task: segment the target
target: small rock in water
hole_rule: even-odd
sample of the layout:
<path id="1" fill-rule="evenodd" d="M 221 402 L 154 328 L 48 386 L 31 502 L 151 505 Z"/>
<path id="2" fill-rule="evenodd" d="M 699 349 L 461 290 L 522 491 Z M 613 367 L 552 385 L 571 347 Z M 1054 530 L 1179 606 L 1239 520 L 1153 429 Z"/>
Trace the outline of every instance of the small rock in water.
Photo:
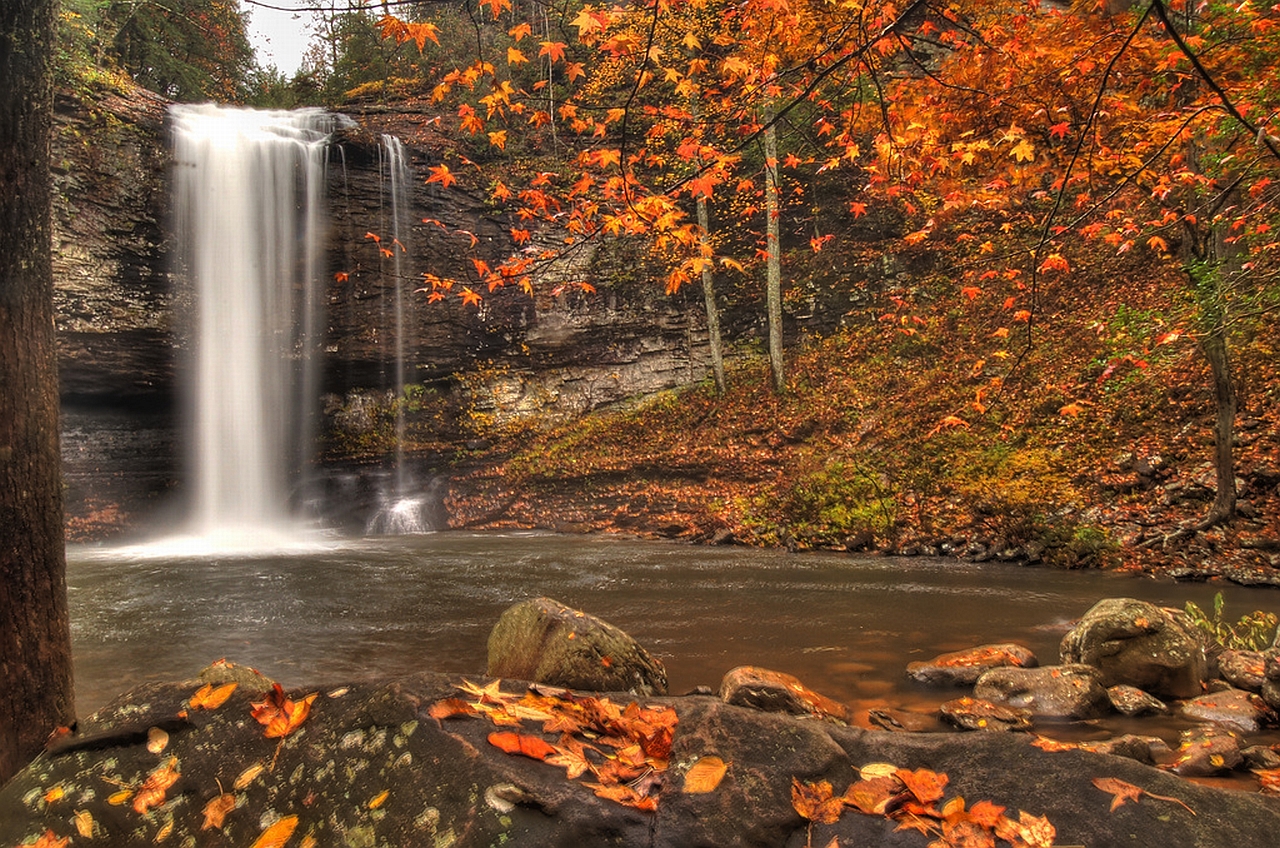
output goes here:
<path id="1" fill-rule="evenodd" d="M 1021 668 L 999 668 L 986 672 L 975 685 L 974 697 L 1001 705 L 1030 711 L 1034 716 L 1053 719 L 1078 720 L 1097 718 L 1110 711 L 1111 705 L 1106 690 L 1101 684 L 1097 670 L 1090 666 L 1076 664 L 1027 669 Z"/>
<path id="2" fill-rule="evenodd" d="M 996 667 L 1036 667 L 1038 663 L 1035 653 L 1024 647 L 1014 644 L 992 644 L 939 655 L 931 660 L 911 663 L 907 665 L 907 675 L 918 682 L 931 685 L 972 686 L 984 672 Z"/>
<path id="3" fill-rule="evenodd" d="M 1219 674 L 1236 688 L 1256 692 L 1260 691 L 1266 678 L 1266 659 L 1262 652 L 1243 650 L 1225 650 L 1218 657 Z"/>
<path id="4" fill-rule="evenodd" d="M 1029 730 L 1032 726 L 1031 713 L 1026 710 L 1013 708 L 966 696 L 943 703 L 940 708 L 941 717 L 951 724 L 963 730 L 986 731 L 1017 731 Z"/>
<path id="5" fill-rule="evenodd" d="M 1136 687 L 1124 684 L 1109 687 L 1107 692 L 1113 707 L 1117 712 L 1130 717 L 1153 714 L 1164 714 L 1168 712 L 1168 708 L 1166 704 L 1148 693 Z"/>
<path id="6" fill-rule="evenodd" d="M 1181 734 L 1177 757 L 1172 766 L 1174 772 L 1183 776 L 1208 776 L 1228 772 L 1240 766 L 1244 760 L 1241 750 L 1241 738 L 1237 733 L 1217 725 L 1205 725 L 1185 731 Z"/>
<path id="7" fill-rule="evenodd" d="M 1238 689 L 1228 689 L 1185 701 L 1180 706 L 1180 714 L 1193 720 L 1206 721 L 1228 726 L 1243 732 L 1253 733 L 1258 731 L 1263 723 L 1274 720 L 1275 714 L 1258 695 Z"/>
<path id="8" fill-rule="evenodd" d="M 727 672 L 720 686 L 720 697 L 727 704 L 750 707 L 764 711 L 806 715 L 848 721 L 849 707 L 806 687 L 792 675 L 753 666 L 742 666 Z"/>

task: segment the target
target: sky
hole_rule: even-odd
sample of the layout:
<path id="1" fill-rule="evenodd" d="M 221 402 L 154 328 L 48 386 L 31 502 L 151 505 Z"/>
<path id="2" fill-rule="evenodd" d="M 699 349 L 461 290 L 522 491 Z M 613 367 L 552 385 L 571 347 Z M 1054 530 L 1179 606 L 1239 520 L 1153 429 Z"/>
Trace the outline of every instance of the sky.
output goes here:
<path id="1" fill-rule="evenodd" d="M 273 65 L 287 78 L 291 77 L 299 68 L 310 37 L 306 27 L 312 18 L 310 12 L 292 13 L 250 4 L 241 0 L 241 7 L 250 13 L 249 32 L 250 41 L 255 50 L 259 64 L 265 67 Z M 274 6 L 304 6 L 309 5 L 305 0 L 269 0 Z"/>

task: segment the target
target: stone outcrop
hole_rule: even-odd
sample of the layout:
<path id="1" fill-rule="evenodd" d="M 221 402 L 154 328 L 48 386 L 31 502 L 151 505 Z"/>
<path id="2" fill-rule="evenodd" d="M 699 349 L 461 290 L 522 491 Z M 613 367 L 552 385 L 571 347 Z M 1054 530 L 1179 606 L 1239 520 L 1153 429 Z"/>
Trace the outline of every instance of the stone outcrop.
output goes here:
<path id="1" fill-rule="evenodd" d="M 1147 602 L 1124 598 L 1109 598 L 1096 603 L 1062 640 L 1060 652 L 1062 663 L 1084 663 L 1099 670 L 1104 686 L 1127 683 L 1157 696 L 1184 698 L 1198 696 L 1209 673 L 1203 638 L 1182 612 L 1158 607 Z"/>
<path id="2" fill-rule="evenodd" d="M 1027 711 L 1036 717 L 1069 720 L 1085 720 L 1099 717 L 1110 711 L 1111 705 L 1106 690 L 1096 669 L 1079 663 L 1028 669 L 1007 667 L 987 671 L 974 686 L 974 697 L 1004 706 Z"/>
<path id="3" fill-rule="evenodd" d="M 899 821 L 845 807 L 833 824 L 807 822 L 793 807 L 793 783 L 829 782 L 836 796 L 845 792 L 864 765 L 934 770 L 948 776 L 940 806 L 956 797 L 998 805 L 1017 822 L 1020 812 L 1047 820 L 1059 845 L 1160 845 L 1164 848 L 1234 848 L 1268 845 L 1280 828 L 1280 805 L 1274 798 L 1201 786 L 1127 759 L 1078 751 L 1053 753 L 1036 748 L 1025 734 L 908 734 L 880 732 L 732 706 L 710 697 L 653 699 L 674 710 L 678 718 L 667 768 L 655 775 L 656 810 L 638 810 L 595 795 L 588 774 L 570 780 L 564 767 L 505 752 L 488 741 L 495 725 L 480 718 L 431 718 L 432 704 L 459 697 L 458 678 L 425 673 L 381 682 L 304 688 L 288 692 L 294 699 L 315 691 L 309 718 L 284 740 L 263 737 L 263 727 L 249 717 L 254 696 L 237 691 L 217 709 L 191 710 L 189 700 L 198 683 L 146 685 L 110 704 L 0 789 L 0 845 L 27 844 L 49 832 L 78 844 L 174 844 L 252 844 L 281 821 L 294 833 L 289 844 L 421 846 L 491 846 L 609 845 L 666 848 L 826 845 L 922 846 L 932 837 L 902 830 Z M 685 792 L 685 776 L 695 763 L 713 755 L 725 764 L 724 776 L 709 792 Z M 1109 813 L 1112 796 L 1093 783 L 1099 776 L 1123 781 L 1148 794 Z M 148 777 L 159 772 L 174 776 L 171 785 L 141 801 Z M 519 730 L 555 743 L 559 737 L 526 720 Z M 505 680 L 502 688 L 518 697 L 524 686 Z"/>
<path id="4" fill-rule="evenodd" d="M 662 663 L 622 630 L 594 616 L 568 607 L 548 597 L 519 602 L 505 611 L 491 631 L 488 642 L 488 674 L 494 677 L 508 677 L 573 688 L 601 691 L 624 691 L 647 695 L 667 693 L 667 677 Z"/>

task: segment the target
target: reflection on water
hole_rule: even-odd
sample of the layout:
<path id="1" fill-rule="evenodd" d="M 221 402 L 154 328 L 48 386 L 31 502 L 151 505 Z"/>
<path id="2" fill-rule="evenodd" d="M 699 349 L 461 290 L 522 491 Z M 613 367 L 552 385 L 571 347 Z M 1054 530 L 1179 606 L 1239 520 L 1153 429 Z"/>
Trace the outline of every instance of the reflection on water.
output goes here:
<path id="1" fill-rule="evenodd" d="M 884 706 L 930 710 L 953 693 L 918 688 L 903 675 L 906 662 L 991 641 L 1016 641 L 1033 649 L 1044 665 L 1056 662 L 1058 642 L 1072 621 L 1102 597 L 1129 596 L 1180 607 L 1189 599 L 1206 608 L 1220 588 L 1232 617 L 1257 608 L 1277 609 L 1276 594 L 1264 589 L 1179 584 L 1142 577 L 939 560 L 870 558 L 692 546 L 595 537 L 451 533 L 344 541 L 270 555 L 210 558 L 146 556 L 142 550 L 77 548 L 67 551 L 78 708 L 85 716 L 137 682 L 188 678 L 219 657 L 258 668 L 290 687 L 431 670 L 455 673 L 484 673 L 488 632 L 506 606 L 542 594 L 599 616 L 627 630 L 666 664 L 673 694 L 718 682 L 726 670 L 749 663 L 792 673 L 823 693 L 861 707 Z"/>

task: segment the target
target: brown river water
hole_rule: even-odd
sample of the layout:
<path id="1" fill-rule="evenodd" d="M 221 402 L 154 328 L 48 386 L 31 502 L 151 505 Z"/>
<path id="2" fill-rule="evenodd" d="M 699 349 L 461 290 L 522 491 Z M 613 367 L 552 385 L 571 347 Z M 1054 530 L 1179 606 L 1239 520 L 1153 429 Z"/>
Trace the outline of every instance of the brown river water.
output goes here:
<path id="1" fill-rule="evenodd" d="M 147 681 L 187 679 L 219 657 L 254 667 L 290 686 L 316 686 L 430 670 L 464 675 L 485 672 L 487 634 L 505 607 L 524 599 L 546 595 L 620 625 L 665 663 L 674 695 L 701 685 L 717 687 L 723 674 L 737 665 L 757 665 L 794 674 L 811 687 L 858 709 L 889 708 L 928 712 L 963 691 L 922 688 L 904 676 L 907 662 L 987 642 L 1014 641 L 1033 649 L 1043 665 L 1056 663 L 1058 643 L 1072 622 L 1100 598 L 1125 595 L 1181 608 L 1189 599 L 1210 610 L 1214 592 L 1223 591 L 1229 618 L 1256 609 L 1280 610 L 1280 593 L 1231 585 L 1182 584 L 1139 576 L 928 559 L 875 558 L 699 546 L 601 537 L 446 532 L 423 535 L 324 541 L 266 555 L 185 556 L 162 545 L 115 549 L 71 546 L 68 567 L 78 711 L 85 716 L 131 686 Z M 1116 720 L 1056 730 L 1059 738 L 1091 738 L 1124 731 L 1158 734 L 1176 743 L 1179 719 Z"/>

